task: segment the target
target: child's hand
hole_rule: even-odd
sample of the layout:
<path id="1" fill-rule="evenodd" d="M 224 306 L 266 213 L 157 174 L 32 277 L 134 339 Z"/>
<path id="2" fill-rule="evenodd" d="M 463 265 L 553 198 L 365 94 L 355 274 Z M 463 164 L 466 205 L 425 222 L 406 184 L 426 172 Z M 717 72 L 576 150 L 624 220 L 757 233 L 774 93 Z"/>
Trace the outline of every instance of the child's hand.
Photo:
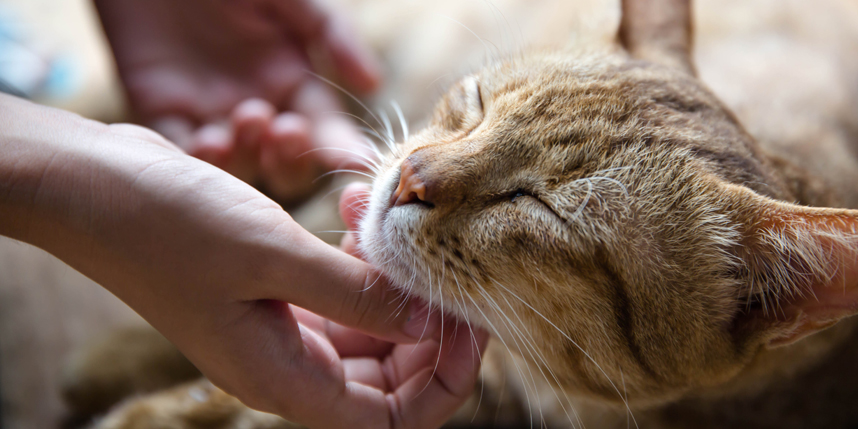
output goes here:
<path id="1" fill-rule="evenodd" d="M 443 334 L 437 311 L 428 317 L 417 302 L 401 308 L 401 297 L 373 267 L 326 244 L 299 227 L 276 203 L 227 173 L 187 155 L 155 133 L 133 125 L 106 125 L 0 94 L 0 233 L 42 247 L 114 293 L 172 341 L 212 382 L 254 408 L 278 414 L 311 427 L 432 428 L 440 426 L 470 395 L 479 366 L 479 356 L 487 341 L 484 333 L 454 332 L 457 321 L 445 320 Z M 441 338 L 441 351 L 436 340 L 410 346 L 419 338 Z"/>

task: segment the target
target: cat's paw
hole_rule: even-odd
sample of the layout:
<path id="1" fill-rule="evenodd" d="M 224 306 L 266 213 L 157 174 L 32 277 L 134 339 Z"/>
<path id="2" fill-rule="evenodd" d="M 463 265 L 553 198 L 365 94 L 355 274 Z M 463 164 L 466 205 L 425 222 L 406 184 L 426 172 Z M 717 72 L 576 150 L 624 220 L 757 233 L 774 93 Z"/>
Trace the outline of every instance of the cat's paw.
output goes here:
<path id="1" fill-rule="evenodd" d="M 213 428 L 224 429 L 297 429 L 301 427 L 288 422 L 277 416 L 252 410 L 233 397 L 215 387 L 206 380 L 202 379 L 195 382 L 182 385 L 154 394 L 128 400 L 96 422 L 92 429 L 209 429 Z"/>
<path id="2" fill-rule="evenodd" d="M 200 377 L 200 372 L 165 338 L 150 326 L 136 326 L 113 331 L 72 354 L 62 374 L 62 395 L 74 416 L 80 418 L 102 413 L 125 398 L 133 395 L 158 391 Z"/>

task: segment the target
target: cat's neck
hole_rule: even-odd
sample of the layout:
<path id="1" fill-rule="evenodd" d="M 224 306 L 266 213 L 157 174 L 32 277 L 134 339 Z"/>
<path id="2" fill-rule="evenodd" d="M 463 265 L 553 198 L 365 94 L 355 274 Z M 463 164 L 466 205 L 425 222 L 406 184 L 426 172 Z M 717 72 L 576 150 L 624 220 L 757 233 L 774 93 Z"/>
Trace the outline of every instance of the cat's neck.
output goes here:
<path id="1" fill-rule="evenodd" d="M 662 423 L 671 422 L 663 427 L 735 428 L 748 428 L 765 426 L 765 422 L 782 421 L 784 416 L 795 416 L 795 427 L 826 427 L 831 424 L 826 414 L 811 408 L 823 402 L 828 407 L 845 410 L 854 409 L 852 402 L 858 382 L 858 374 L 853 369 L 855 361 L 858 357 L 858 341 L 854 341 L 858 319 L 842 321 L 834 327 L 792 345 L 762 352 L 750 365 L 731 382 L 718 388 L 702 390 L 686 399 L 646 413 L 654 420 Z M 839 399 L 843 404 L 832 404 Z M 858 419 L 857 409 L 853 416 Z M 699 426 L 705 421 L 709 425 Z"/>

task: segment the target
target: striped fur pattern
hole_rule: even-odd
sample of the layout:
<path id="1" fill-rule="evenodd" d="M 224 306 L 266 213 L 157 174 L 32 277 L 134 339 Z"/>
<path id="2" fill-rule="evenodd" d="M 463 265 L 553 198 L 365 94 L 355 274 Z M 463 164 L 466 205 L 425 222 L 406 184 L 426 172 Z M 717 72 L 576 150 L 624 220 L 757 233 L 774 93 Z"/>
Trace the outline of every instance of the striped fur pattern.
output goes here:
<path id="1" fill-rule="evenodd" d="M 734 116 L 693 74 L 686 44 L 663 38 L 688 37 L 691 31 L 644 32 L 647 39 L 628 50 L 539 52 L 499 61 L 460 81 L 441 100 L 428 127 L 399 144 L 380 166 L 360 238 L 368 260 L 383 268 L 405 294 L 417 296 L 495 333 L 504 347 L 530 364 L 513 368 L 530 392 L 538 391 L 536 378 L 560 389 L 557 398 L 574 425 L 572 396 L 582 396 L 630 410 L 646 408 L 731 385 L 775 347 L 790 344 L 855 313 L 855 295 L 856 212 L 799 206 L 832 202 L 814 179 L 793 165 L 763 152 Z M 426 196 L 411 204 L 394 205 L 391 198 L 406 160 L 426 186 Z M 634 40 L 636 31 L 621 28 L 621 40 Z M 841 304 L 835 291 L 842 291 L 849 304 Z"/>

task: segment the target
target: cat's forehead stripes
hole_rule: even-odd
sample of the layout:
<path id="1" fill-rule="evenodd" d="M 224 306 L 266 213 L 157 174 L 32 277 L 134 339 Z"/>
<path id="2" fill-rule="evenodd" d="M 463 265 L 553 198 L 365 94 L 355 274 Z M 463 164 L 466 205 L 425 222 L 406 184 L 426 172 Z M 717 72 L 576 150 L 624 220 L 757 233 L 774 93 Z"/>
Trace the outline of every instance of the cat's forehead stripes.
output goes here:
<path id="1" fill-rule="evenodd" d="M 520 60 L 488 71 L 480 78 L 487 101 L 485 116 L 480 127 L 471 127 L 466 142 L 479 142 L 480 156 L 491 158 L 490 166 L 505 171 L 517 170 L 528 167 L 541 173 L 544 178 L 574 179 L 603 168 L 624 151 L 636 151 L 640 145 L 665 145 L 665 149 L 686 148 L 687 162 L 695 160 L 728 182 L 745 185 L 762 194 L 784 198 L 772 189 L 782 188 L 768 176 L 751 138 L 738 123 L 735 117 L 700 83 L 688 75 L 640 61 L 619 62 L 601 59 L 598 66 L 544 60 Z M 491 175 L 491 171 L 480 173 Z"/>

